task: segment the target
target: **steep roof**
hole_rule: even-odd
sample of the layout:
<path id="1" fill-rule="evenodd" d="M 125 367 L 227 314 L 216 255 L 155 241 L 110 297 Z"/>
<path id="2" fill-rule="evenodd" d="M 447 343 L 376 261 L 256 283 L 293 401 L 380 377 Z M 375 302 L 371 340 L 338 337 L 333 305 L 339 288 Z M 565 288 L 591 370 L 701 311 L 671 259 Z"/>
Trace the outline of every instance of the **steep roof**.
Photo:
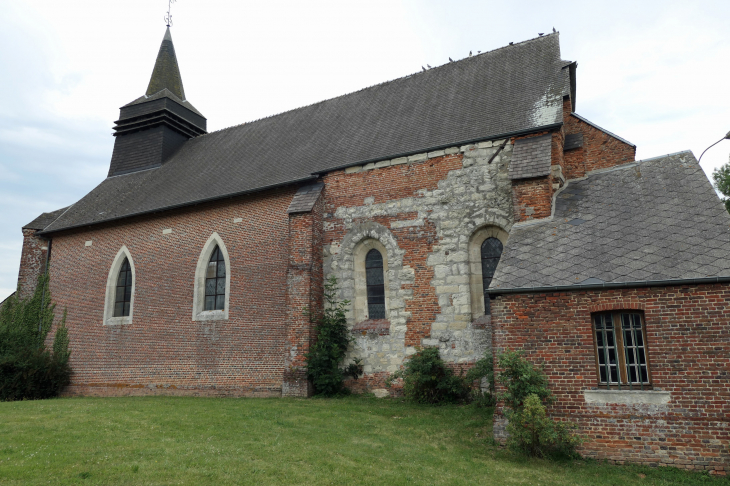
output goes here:
<path id="1" fill-rule="evenodd" d="M 560 55 L 558 34 L 551 34 L 478 55 L 322 102 L 191 139 L 160 168 L 106 179 L 46 230 L 55 231 L 235 195 L 311 178 L 313 174 L 352 165 L 519 133 L 526 133 L 562 123 L 562 98 L 568 81 Z"/>
<path id="2" fill-rule="evenodd" d="M 730 276 L 730 217 L 691 152 L 681 152 L 589 174 L 585 179 L 570 181 L 557 195 L 554 217 L 550 221 L 513 227 L 490 287 L 493 291 L 581 285 L 595 285 Z"/>
<path id="3" fill-rule="evenodd" d="M 153 72 L 145 95 L 150 96 L 164 89 L 167 89 L 180 99 L 185 100 L 185 96 L 182 81 L 171 35 L 169 26 L 168 26 L 159 50 Z"/>

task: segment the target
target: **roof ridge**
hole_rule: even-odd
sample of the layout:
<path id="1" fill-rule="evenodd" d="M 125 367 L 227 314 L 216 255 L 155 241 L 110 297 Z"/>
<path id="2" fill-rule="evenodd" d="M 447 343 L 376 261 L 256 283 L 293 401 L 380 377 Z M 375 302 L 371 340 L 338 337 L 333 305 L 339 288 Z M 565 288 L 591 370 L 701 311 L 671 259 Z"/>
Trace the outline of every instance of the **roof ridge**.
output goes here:
<path id="1" fill-rule="evenodd" d="M 281 112 L 226 127 L 195 137 L 196 139 L 261 121 L 281 116 L 307 108 L 332 101 L 347 97 L 355 94 L 419 75 L 423 75 L 431 71 L 453 65 L 487 55 L 490 55 L 506 49 L 549 38 L 553 36 L 559 36 L 559 31 L 529 39 L 516 43 L 512 43 L 492 50 L 473 55 L 457 60 L 447 62 L 443 64 L 424 71 L 419 71 L 386 81 L 372 85 L 353 91 L 305 105 L 294 108 Z"/>

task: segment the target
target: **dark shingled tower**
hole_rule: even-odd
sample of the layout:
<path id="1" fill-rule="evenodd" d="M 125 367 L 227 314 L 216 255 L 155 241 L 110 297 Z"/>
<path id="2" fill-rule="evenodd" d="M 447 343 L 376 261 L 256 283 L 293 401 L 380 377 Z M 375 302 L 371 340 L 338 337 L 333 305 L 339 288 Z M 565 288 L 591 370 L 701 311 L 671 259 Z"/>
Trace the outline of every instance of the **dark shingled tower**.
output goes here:
<path id="1" fill-rule="evenodd" d="M 114 133 L 116 139 L 108 176 L 124 174 L 161 166 L 190 138 L 206 133 L 206 118 L 186 100 L 181 77 L 169 28 L 168 27 L 159 50 L 151 78 L 145 95 L 120 108 L 120 119 L 115 122 Z"/>

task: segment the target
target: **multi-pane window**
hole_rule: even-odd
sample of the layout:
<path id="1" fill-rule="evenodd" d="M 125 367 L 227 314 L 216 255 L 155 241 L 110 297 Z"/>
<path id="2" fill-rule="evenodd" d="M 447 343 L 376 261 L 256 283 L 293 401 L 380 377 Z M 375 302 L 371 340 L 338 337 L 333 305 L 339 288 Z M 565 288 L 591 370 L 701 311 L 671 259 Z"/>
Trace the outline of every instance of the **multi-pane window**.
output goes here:
<path id="1" fill-rule="evenodd" d="M 491 237 L 484 240 L 481 246 L 481 254 L 482 276 L 484 295 L 485 315 L 490 315 L 490 297 L 487 291 L 490 285 L 503 250 L 503 244 L 498 238 Z"/>
<path id="2" fill-rule="evenodd" d="M 118 275 L 116 284 L 114 310 L 113 317 L 126 317 L 130 315 L 130 311 L 132 288 L 132 274 L 131 267 L 127 258 L 125 258 Z"/>
<path id="3" fill-rule="evenodd" d="M 385 298 L 384 283 L 383 258 L 380 252 L 375 249 L 371 249 L 367 254 L 365 258 L 368 313 L 370 319 L 385 319 Z"/>
<path id="4" fill-rule="evenodd" d="M 599 381 L 601 385 L 633 388 L 635 386 L 642 388 L 650 384 L 649 366 L 647 356 L 645 333 L 642 314 L 633 312 L 596 313 L 593 317 L 593 324 L 596 348 L 596 357 Z"/>
<path id="5" fill-rule="evenodd" d="M 226 280 L 226 266 L 223 255 L 218 246 L 216 245 L 206 269 L 205 294 L 205 301 L 204 310 L 208 311 L 213 310 L 224 310 L 225 304 Z"/>

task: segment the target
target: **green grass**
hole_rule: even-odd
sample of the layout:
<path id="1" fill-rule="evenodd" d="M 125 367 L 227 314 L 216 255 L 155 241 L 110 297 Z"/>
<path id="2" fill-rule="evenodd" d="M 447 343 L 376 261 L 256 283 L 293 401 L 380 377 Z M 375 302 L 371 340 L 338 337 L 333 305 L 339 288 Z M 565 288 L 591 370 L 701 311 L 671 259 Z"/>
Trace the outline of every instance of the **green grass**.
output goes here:
<path id="1" fill-rule="evenodd" d="M 80 484 L 229 484 L 396 485 L 415 484 L 460 485 L 663 485 L 728 484 L 726 480 L 678 470 L 612 466 L 591 461 L 557 462 L 520 458 L 494 445 L 491 438 L 491 412 L 467 406 L 426 407 L 390 400 L 359 397 L 331 400 L 181 398 L 177 397 L 148 397 L 140 398 L 79 398 L 24 402 L 0 403 L 0 484 Z"/>

